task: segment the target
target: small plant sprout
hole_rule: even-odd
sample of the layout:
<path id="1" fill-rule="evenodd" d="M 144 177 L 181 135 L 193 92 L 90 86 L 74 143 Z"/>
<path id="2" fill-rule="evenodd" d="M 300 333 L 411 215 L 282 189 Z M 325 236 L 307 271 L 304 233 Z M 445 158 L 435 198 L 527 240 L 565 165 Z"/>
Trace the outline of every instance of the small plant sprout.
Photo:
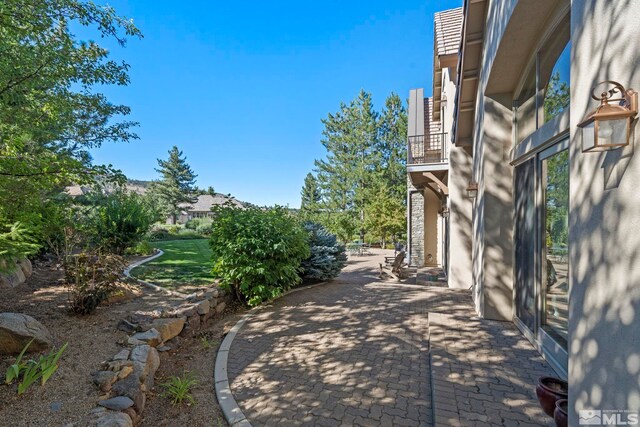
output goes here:
<path id="1" fill-rule="evenodd" d="M 175 376 L 169 377 L 168 381 L 160 384 L 166 391 L 161 396 L 169 398 L 173 405 L 181 405 L 186 400 L 188 405 L 195 404 L 195 400 L 191 394 L 191 389 L 199 383 L 194 377 L 192 373 L 186 372 L 181 377 Z"/>
<path id="2" fill-rule="evenodd" d="M 18 382 L 18 394 L 20 395 L 26 392 L 32 384 L 40 380 L 41 385 L 45 385 L 51 376 L 55 373 L 58 368 L 58 363 L 61 356 L 67 347 L 68 343 L 65 343 L 60 349 L 41 356 L 36 360 L 31 359 L 27 361 L 22 360 L 24 354 L 33 340 L 31 340 L 23 349 L 14 363 L 7 370 L 4 383 L 9 384 L 17 380 Z"/>
<path id="3" fill-rule="evenodd" d="M 45 356 L 41 356 L 39 362 L 40 369 L 42 373 L 42 378 L 41 382 L 43 386 L 53 374 L 57 371 L 58 367 L 58 362 L 62 354 L 68 346 L 68 343 L 66 343 L 55 353 L 51 352 L 51 353 Z"/>
<path id="4" fill-rule="evenodd" d="M 219 340 L 210 338 L 206 336 L 201 336 L 200 340 L 204 349 L 210 349 L 216 346 L 219 342 Z"/>
<path id="5" fill-rule="evenodd" d="M 26 362 L 22 362 L 22 358 L 26 351 L 33 341 L 33 339 L 28 342 L 19 355 L 16 359 L 15 363 L 10 366 L 7 370 L 5 378 L 5 384 L 11 384 L 15 380 L 19 379 L 21 373 L 26 367 Z"/>

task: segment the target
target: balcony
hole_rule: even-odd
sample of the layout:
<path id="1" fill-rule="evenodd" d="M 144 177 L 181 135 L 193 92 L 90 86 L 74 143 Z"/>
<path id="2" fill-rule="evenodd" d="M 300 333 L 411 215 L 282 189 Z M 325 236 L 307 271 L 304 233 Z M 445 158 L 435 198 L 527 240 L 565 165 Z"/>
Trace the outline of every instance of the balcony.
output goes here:
<path id="1" fill-rule="evenodd" d="M 438 133 L 436 134 L 413 136 L 408 137 L 408 154 L 407 165 L 413 165 L 439 164 L 448 162 L 447 133 Z"/>

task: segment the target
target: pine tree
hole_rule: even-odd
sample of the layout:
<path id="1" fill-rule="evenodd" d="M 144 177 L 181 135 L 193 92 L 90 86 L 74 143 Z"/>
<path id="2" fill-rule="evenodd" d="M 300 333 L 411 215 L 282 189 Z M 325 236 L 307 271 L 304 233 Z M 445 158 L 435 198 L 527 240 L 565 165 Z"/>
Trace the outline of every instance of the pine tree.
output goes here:
<path id="1" fill-rule="evenodd" d="M 309 234 L 310 257 L 305 260 L 301 263 L 302 276 L 304 280 L 330 280 L 338 276 L 346 264 L 347 258 L 344 245 L 338 243 L 336 235 L 330 233 L 322 225 L 311 222 L 304 223 L 305 229 Z"/>
<path id="2" fill-rule="evenodd" d="M 175 145 L 169 152 L 169 157 L 166 161 L 157 159 L 159 167 L 155 170 L 161 174 L 161 179 L 153 183 L 152 190 L 164 214 L 172 219 L 172 223 L 176 223 L 176 218 L 180 211 L 180 205 L 184 203 L 192 203 L 195 201 L 193 195 L 195 188 L 195 178 L 197 177 L 187 163 L 183 153 Z"/>
<path id="3" fill-rule="evenodd" d="M 406 170 L 407 147 L 406 140 L 408 123 L 407 112 L 400 97 L 393 92 L 386 100 L 385 107 L 382 112 L 379 125 L 380 133 L 380 151 L 382 158 L 382 180 L 388 185 L 392 198 L 403 206 L 406 204 L 406 187 L 407 183 Z"/>
<path id="4" fill-rule="evenodd" d="M 312 173 L 308 173 L 305 178 L 303 187 L 301 191 L 301 205 L 300 209 L 302 217 L 306 220 L 317 221 L 320 210 L 321 193 L 319 188 L 318 181 Z"/>
<path id="5" fill-rule="evenodd" d="M 387 183 L 381 183 L 376 192 L 376 197 L 370 199 L 366 206 L 367 214 L 367 219 L 366 224 L 368 232 L 381 241 L 384 247 L 389 238 L 396 243 L 398 236 L 405 232 L 406 228 L 406 209 L 403 199 L 398 199 L 393 193 L 393 191 Z"/>
<path id="6" fill-rule="evenodd" d="M 322 142 L 328 153 L 325 160 L 317 160 L 315 163 L 321 188 L 326 197 L 324 201 L 328 210 L 337 217 L 328 219 L 330 229 L 341 237 L 348 235 L 354 219 L 361 241 L 365 238 L 365 207 L 370 183 L 375 180 L 376 172 L 380 170 L 380 156 L 378 145 L 377 113 L 373 109 L 371 94 L 361 90 L 358 96 L 348 105 L 341 103 L 340 110 L 322 121 L 325 127 Z"/>

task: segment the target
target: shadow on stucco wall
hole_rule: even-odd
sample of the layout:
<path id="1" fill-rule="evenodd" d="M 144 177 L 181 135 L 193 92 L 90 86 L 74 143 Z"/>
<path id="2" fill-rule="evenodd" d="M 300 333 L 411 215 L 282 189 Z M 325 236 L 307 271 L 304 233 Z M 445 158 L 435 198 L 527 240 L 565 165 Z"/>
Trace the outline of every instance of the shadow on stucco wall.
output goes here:
<path id="1" fill-rule="evenodd" d="M 623 149 L 600 154 L 584 154 L 574 125 L 598 105 L 590 99 L 591 87 L 602 80 L 614 80 L 637 90 L 640 86 L 640 47 L 636 41 L 640 38 L 640 29 L 637 24 L 640 8 L 638 2 L 623 0 L 614 2 L 587 1 L 574 3 L 572 11 L 572 76 L 571 101 L 572 111 L 570 253 L 571 276 L 570 313 L 570 359 L 569 368 L 570 386 L 573 390 L 569 405 L 575 410 L 588 409 L 640 411 L 640 201 L 637 190 L 640 177 L 640 160 L 635 155 L 636 131 L 631 145 Z"/>

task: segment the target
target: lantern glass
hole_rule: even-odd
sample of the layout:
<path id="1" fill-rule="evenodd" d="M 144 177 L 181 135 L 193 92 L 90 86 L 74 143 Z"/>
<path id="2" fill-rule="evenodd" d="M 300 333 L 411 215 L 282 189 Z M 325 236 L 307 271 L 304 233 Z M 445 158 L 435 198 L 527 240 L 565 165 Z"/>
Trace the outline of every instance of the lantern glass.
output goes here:
<path id="1" fill-rule="evenodd" d="M 628 145 L 628 128 L 630 120 L 627 118 L 620 118 L 616 119 L 603 119 L 595 121 L 595 136 L 597 140 L 595 149 L 605 149 L 622 147 Z"/>
<path id="2" fill-rule="evenodd" d="M 585 127 L 580 128 L 582 133 L 582 139 L 583 151 L 591 151 L 595 148 L 596 144 L 595 121 L 590 122 L 583 126 Z"/>
<path id="3" fill-rule="evenodd" d="M 467 194 L 469 199 L 473 199 L 477 197 L 478 189 L 478 187 L 476 183 L 470 183 L 467 189 Z"/>

